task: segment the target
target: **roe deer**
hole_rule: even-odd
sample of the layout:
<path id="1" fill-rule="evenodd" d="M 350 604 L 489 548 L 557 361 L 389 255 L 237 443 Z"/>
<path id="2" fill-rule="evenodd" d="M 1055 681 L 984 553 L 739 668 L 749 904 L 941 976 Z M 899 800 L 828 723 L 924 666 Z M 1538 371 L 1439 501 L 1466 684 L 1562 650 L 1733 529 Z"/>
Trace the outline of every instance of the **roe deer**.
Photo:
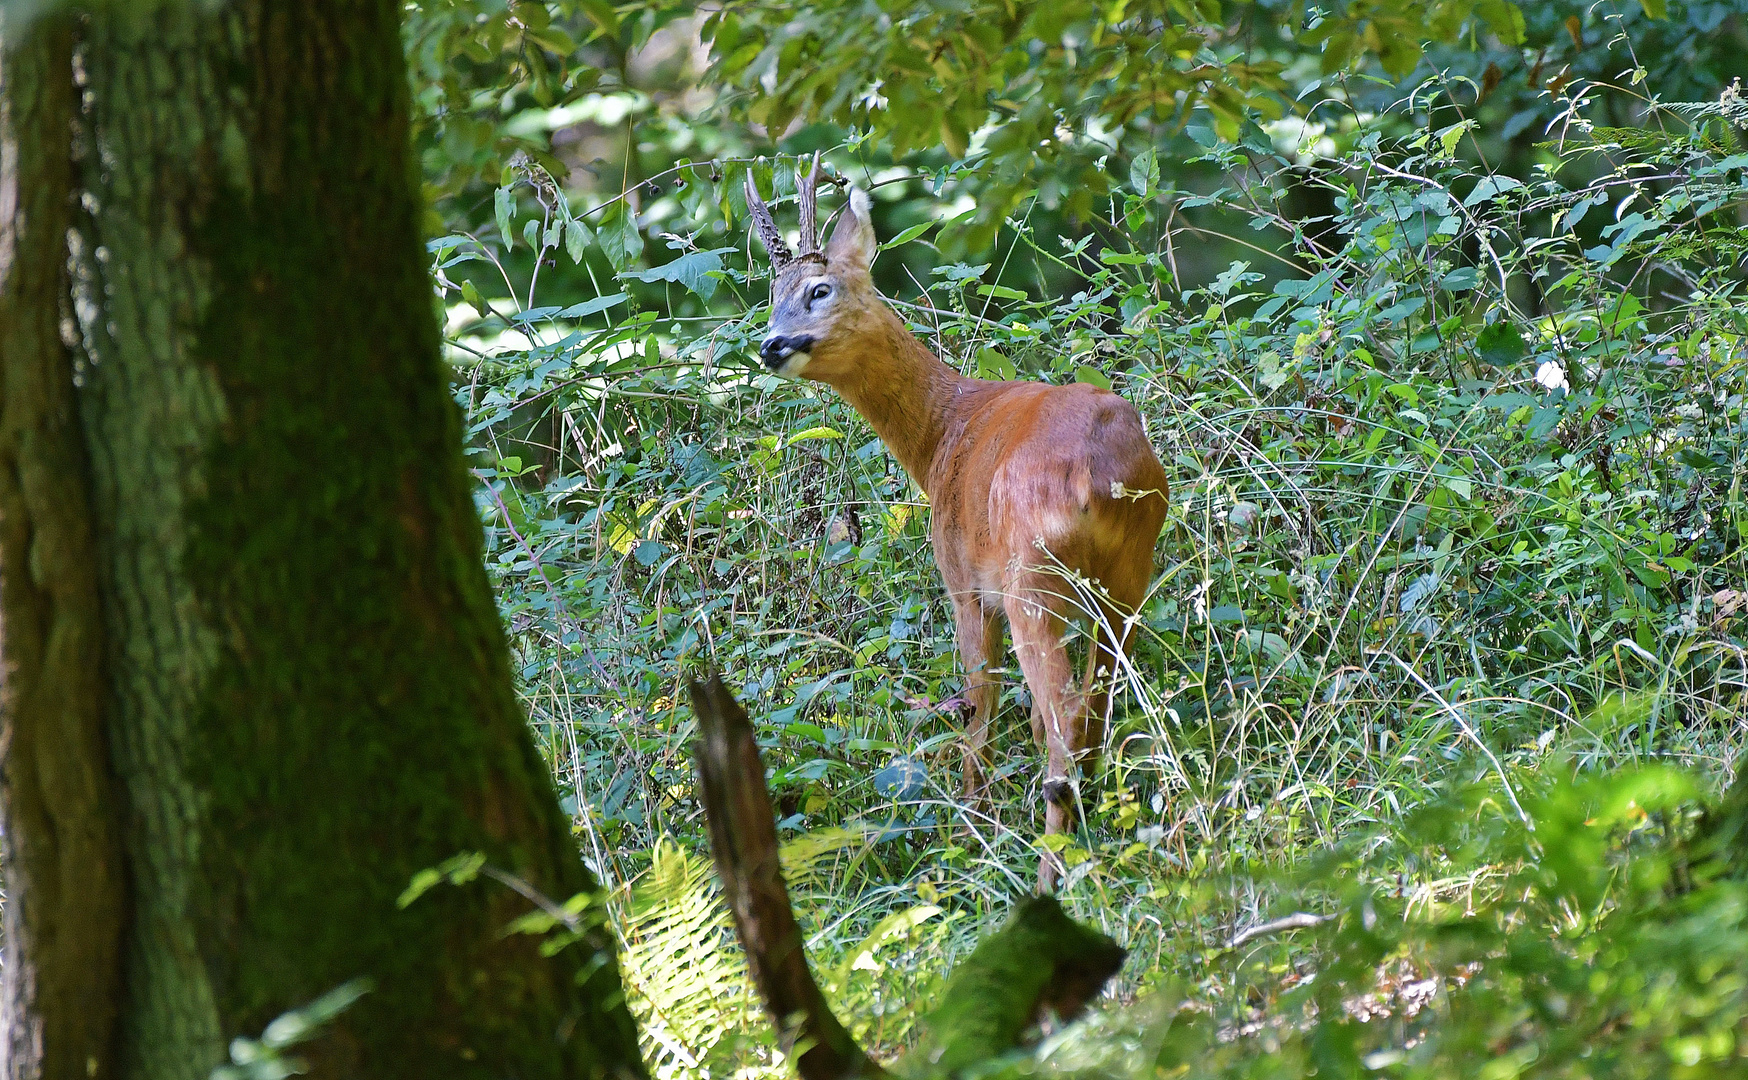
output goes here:
<path id="1" fill-rule="evenodd" d="M 948 590 L 973 713 L 966 735 L 963 790 L 974 805 L 984 804 L 990 723 L 998 702 L 1002 647 L 999 620 L 1005 614 L 1032 699 L 1031 732 L 1048 757 L 1044 791 L 1047 834 L 1073 824 L 1080 770 L 1090 776 L 1103 744 L 1108 688 L 1098 669 L 1116 674 L 1118 655 L 1128 648 L 1128 615 L 1142 600 L 1152 573 L 1154 545 L 1167 513 L 1167 480 L 1134 407 L 1115 393 L 1088 385 L 968 379 L 936 357 L 877 294 L 870 273 L 876 249 L 868 194 L 855 188 L 823 252 L 815 234 L 818 155 L 800 190 L 800 251 L 792 255 L 748 173 L 746 185 L 749 214 L 773 264 L 769 325 L 759 353 L 769 371 L 829 384 L 864 417 L 929 499 L 933 553 Z M 1064 639 L 1067 620 L 1081 615 L 1061 567 L 1101 585 L 1084 677 L 1076 688 Z M 1053 890 L 1060 866 L 1048 853 L 1040 863 L 1039 890 Z"/>

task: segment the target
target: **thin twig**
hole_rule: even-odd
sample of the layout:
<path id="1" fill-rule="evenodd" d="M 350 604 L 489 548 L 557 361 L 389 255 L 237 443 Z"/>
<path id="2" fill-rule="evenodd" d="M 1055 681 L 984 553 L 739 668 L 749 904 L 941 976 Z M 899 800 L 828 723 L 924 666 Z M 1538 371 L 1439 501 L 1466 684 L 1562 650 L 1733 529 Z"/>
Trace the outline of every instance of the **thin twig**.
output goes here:
<path id="1" fill-rule="evenodd" d="M 1334 920 L 1339 916 L 1332 914 L 1317 914 L 1298 912 L 1268 922 L 1251 927 L 1233 936 L 1226 944 L 1226 949 L 1236 949 L 1253 940 L 1285 931 L 1312 928 Z"/>
<path id="2" fill-rule="evenodd" d="M 581 932 L 583 924 L 579 916 L 562 907 L 519 876 L 488 865 L 481 868 L 481 873 L 505 885 L 539 907 L 543 912 L 573 931 Z"/>

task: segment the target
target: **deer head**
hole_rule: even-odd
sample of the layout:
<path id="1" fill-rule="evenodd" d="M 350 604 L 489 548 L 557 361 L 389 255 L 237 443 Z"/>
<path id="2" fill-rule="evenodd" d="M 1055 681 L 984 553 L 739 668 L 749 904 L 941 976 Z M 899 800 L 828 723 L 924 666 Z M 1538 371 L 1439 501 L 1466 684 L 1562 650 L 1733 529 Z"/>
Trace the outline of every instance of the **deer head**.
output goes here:
<path id="1" fill-rule="evenodd" d="M 884 308 L 873 287 L 869 269 L 876 249 L 867 192 L 851 187 L 848 203 L 823 251 L 819 249 L 816 231 L 816 192 L 819 181 L 819 158 L 817 153 L 800 189 L 800 251 L 791 253 L 749 174 L 746 179 L 747 202 L 752 222 L 773 263 L 769 324 L 760 348 L 760 356 L 768 370 L 789 378 L 806 378 L 831 382 L 853 363 L 853 345 L 872 317 Z"/>

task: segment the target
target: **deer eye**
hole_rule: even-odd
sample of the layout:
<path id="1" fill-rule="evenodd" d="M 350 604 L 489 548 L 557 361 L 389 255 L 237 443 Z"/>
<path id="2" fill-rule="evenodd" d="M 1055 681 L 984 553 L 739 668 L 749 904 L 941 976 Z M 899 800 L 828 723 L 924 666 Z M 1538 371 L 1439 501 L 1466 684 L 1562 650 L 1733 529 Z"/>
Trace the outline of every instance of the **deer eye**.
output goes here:
<path id="1" fill-rule="evenodd" d="M 832 290 L 830 285 L 822 283 L 816 285 L 811 289 L 809 297 L 810 301 L 822 300 L 830 295 Z"/>

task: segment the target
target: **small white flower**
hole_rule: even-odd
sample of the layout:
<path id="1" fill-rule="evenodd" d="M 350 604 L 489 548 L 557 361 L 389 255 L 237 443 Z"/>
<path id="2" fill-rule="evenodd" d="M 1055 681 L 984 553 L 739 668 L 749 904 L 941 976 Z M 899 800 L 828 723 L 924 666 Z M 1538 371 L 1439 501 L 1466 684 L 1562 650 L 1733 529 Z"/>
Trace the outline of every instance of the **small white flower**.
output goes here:
<path id="1" fill-rule="evenodd" d="M 1560 389 L 1569 389 L 1569 384 L 1563 367 L 1556 360 L 1548 360 L 1541 364 L 1535 375 L 1535 381 L 1549 390 Z"/>
<path id="2" fill-rule="evenodd" d="M 1207 622 L 1207 593 L 1212 584 L 1212 580 L 1204 580 L 1199 585 L 1192 589 L 1188 597 L 1196 622 L 1199 624 Z"/>

